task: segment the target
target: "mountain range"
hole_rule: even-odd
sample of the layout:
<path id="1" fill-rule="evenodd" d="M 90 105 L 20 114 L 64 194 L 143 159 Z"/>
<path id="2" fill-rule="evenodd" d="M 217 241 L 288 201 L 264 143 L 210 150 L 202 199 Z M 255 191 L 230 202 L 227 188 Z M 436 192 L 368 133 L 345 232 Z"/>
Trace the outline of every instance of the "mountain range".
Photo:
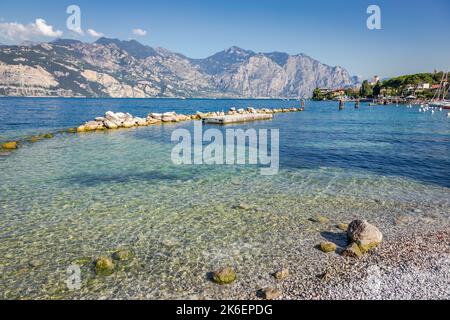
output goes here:
<path id="1" fill-rule="evenodd" d="M 142 44 L 134 40 L 125 41 L 117 39 L 101 38 L 94 43 L 84 43 L 80 41 L 67 39 L 59 39 L 52 42 L 38 44 L 30 42 L 15 46 L 0 46 L 0 96 L 49 96 L 72 97 L 126 97 L 143 98 L 147 97 L 212 98 L 228 97 L 233 98 L 265 98 L 310 97 L 315 87 L 339 88 L 353 86 L 359 81 L 356 77 L 352 77 L 344 68 L 328 66 L 304 54 L 292 55 L 280 52 L 259 53 L 237 47 L 232 47 L 204 59 L 192 59 L 180 54 L 161 48 L 154 48 Z"/>

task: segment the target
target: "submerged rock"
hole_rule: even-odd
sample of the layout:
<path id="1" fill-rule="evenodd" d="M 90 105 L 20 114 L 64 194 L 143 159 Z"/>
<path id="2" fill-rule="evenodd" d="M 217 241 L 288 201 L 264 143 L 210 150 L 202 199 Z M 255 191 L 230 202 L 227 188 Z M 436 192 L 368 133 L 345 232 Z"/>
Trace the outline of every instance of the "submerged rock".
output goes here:
<path id="1" fill-rule="evenodd" d="M 383 236 L 379 229 L 372 225 L 366 221 L 360 220 L 354 220 L 349 226 L 347 234 L 349 241 L 357 244 L 362 252 L 364 253 L 378 246 L 383 240 Z"/>
<path id="2" fill-rule="evenodd" d="M 281 297 L 282 294 L 280 290 L 273 288 L 268 287 L 260 290 L 259 295 L 264 299 L 269 300 L 273 300 L 278 298 Z"/>
<path id="3" fill-rule="evenodd" d="M 220 269 L 212 273 L 212 279 L 215 283 L 223 285 L 226 284 L 230 284 L 234 282 L 237 278 L 237 276 L 234 270 L 230 267 L 226 267 L 221 269 Z"/>
<path id="4" fill-rule="evenodd" d="M 83 257 L 76 259 L 73 263 L 81 267 L 86 266 L 92 263 L 92 259 L 89 257 Z"/>
<path id="5" fill-rule="evenodd" d="M 77 130 L 78 133 L 81 133 L 86 131 L 86 129 L 84 125 L 82 125 L 78 127 Z"/>
<path id="6" fill-rule="evenodd" d="M 315 216 L 317 217 L 313 217 L 309 219 L 310 221 L 318 223 L 324 224 L 329 222 L 329 219 L 323 216 Z"/>
<path id="7" fill-rule="evenodd" d="M 320 250 L 325 253 L 335 252 L 337 248 L 336 244 L 335 244 L 331 242 L 323 242 L 321 243 L 320 244 Z"/>
<path id="8" fill-rule="evenodd" d="M 30 138 L 30 142 L 35 143 L 41 140 L 42 139 L 38 136 L 33 136 Z"/>
<path id="9" fill-rule="evenodd" d="M 51 139 L 55 136 L 53 134 L 49 133 L 46 134 L 45 135 L 44 133 L 43 138 L 47 139 Z"/>
<path id="10" fill-rule="evenodd" d="M 2 144 L 2 148 L 7 150 L 11 150 L 19 148 L 18 147 L 18 142 L 14 141 L 10 141 L 12 142 L 7 142 Z"/>
<path id="11" fill-rule="evenodd" d="M 69 128 L 68 130 L 67 128 L 67 133 L 76 133 L 77 131 L 77 129 L 75 128 Z"/>
<path id="12" fill-rule="evenodd" d="M 44 264 L 42 260 L 36 259 L 34 260 L 33 260 L 28 263 L 30 267 L 36 268 L 40 267 Z"/>
<path id="13" fill-rule="evenodd" d="M 110 257 L 101 257 L 95 261 L 95 271 L 97 275 L 101 275 L 108 276 L 114 273 L 115 265 L 113 261 Z"/>
<path id="14" fill-rule="evenodd" d="M 276 278 L 274 279 L 280 280 L 284 280 L 289 277 L 289 270 L 287 269 L 283 269 L 281 270 L 280 270 L 274 273 L 273 276 Z"/>
<path id="15" fill-rule="evenodd" d="M 114 260 L 121 261 L 128 261 L 133 259 L 134 258 L 134 254 L 132 250 L 126 249 L 122 249 L 113 253 L 112 257 Z"/>
<path id="16" fill-rule="evenodd" d="M 239 205 L 234 206 L 235 209 L 245 210 L 247 211 L 251 209 L 251 206 L 249 204 L 241 202 L 242 203 L 237 204 Z"/>

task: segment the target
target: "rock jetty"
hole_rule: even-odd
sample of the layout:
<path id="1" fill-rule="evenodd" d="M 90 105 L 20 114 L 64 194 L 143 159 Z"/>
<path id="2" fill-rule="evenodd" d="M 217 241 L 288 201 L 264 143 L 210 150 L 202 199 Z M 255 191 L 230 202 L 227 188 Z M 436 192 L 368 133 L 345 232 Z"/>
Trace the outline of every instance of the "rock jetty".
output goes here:
<path id="1" fill-rule="evenodd" d="M 227 112 L 210 112 L 206 113 L 200 112 L 191 115 L 177 114 L 176 112 L 156 113 L 149 113 L 146 118 L 135 117 L 128 113 L 119 112 L 115 113 L 111 111 L 106 112 L 103 117 L 99 117 L 78 127 L 76 131 L 80 133 L 85 132 L 116 129 L 123 128 L 129 128 L 162 124 L 167 123 L 174 123 L 192 120 L 201 120 L 213 123 L 218 119 L 217 123 L 230 123 L 246 121 L 263 120 L 271 119 L 273 114 L 285 112 L 295 112 L 304 111 L 304 108 L 274 109 L 265 108 L 261 109 L 249 108 L 245 109 L 240 109 L 232 108 Z"/>

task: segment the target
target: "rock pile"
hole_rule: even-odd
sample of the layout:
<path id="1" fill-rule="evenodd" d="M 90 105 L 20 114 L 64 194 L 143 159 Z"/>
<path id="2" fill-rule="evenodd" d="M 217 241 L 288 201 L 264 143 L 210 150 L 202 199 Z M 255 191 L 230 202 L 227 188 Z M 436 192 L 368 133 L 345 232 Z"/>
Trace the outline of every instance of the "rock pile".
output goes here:
<path id="1" fill-rule="evenodd" d="M 271 114 L 285 112 L 293 112 L 304 111 L 304 108 L 276 109 L 270 109 L 266 108 L 260 109 L 250 107 L 246 109 L 240 109 L 232 108 L 227 112 L 210 112 L 206 113 L 200 112 L 190 115 L 177 114 L 176 112 L 156 113 L 151 113 L 145 118 L 135 117 L 128 113 L 124 113 L 120 112 L 116 113 L 109 111 L 102 117 L 97 117 L 94 121 L 89 121 L 77 128 L 76 132 L 87 132 L 100 130 L 137 127 L 142 126 L 147 126 L 164 123 L 173 123 L 194 120 L 201 120 L 216 117 L 231 115 L 258 114 Z"/>

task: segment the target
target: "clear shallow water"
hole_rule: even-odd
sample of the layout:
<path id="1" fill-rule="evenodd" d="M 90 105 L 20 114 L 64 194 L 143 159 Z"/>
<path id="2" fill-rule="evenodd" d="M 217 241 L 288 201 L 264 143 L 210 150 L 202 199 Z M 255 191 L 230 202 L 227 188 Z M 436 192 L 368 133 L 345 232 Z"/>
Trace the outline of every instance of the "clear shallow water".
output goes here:
<path id="1" fill-rule="evenodd" d="M 61 134 L 52 139 L 33 144 L 24 143 L 19 150 L 0 158 L 0 253 L 0 293 L 5 298 L 160 298 L 239 296 L 236 287 L 252 287 L 271 281 L 265 276 L 275 268 L 292 263 L 301 264 L 318 257 L 313 245 L 328 235 L 322 232 L 334 233 L 333 224 L 361 217 L 369 219 L 381 227 L 388 237 L 396 233 L 447 225 L 450 212 L 450 123 L 445 113 L 427 114 L 403 107 L 364 107 L 357 111 L 349 106 L 342 112 L 337 112 L 336 103 L 310 103 L 304 113 L 277 114 L 274 120 L 235 126 L 245 128 L 280 128 L 280 173 L 272 177 L 260 177 L 258 168 L 250 166 L 174 166 L 170 160 L 170 135 L 175 128 L 192 129 L 192 122 L 79 135 Z M 22 139 L 29 135 L 75 126 L 108 110 L 129 112 L 137 116 L 144 116 L 150 112 L 175 110 L 180 113 L 227 109 L 232 106 L 276 107 L 293 106 L 295 102 L 258 100 L 252 101 L 218 100 L 124 100 L 32 99 L 9 99 L 0 99 L 0 135 L 3 140 Z M 82 268 L 83 288 L 78 291 L 68 291 L 65 284 L 67 266 L 85 256 L 91 259 L 123 247 L 133 249 L 137 257 L 130 263 L 120 266 L 120 271 L 107 278 L 95 276 L 88 264 Z M 242 279 L 235 287 L 220 290 L 205 279 L 206 272 L 225 264 L 236 266 Z M 321 214 L 330 218 L 331 224 L 319 227 L 308 221 L 309 217 Z M 235 209 L 241 201 L 250 205 L 250 210 Z M 38 259 L 44 263 L 39 267 L 30 267 L 29 262 Z"/>

